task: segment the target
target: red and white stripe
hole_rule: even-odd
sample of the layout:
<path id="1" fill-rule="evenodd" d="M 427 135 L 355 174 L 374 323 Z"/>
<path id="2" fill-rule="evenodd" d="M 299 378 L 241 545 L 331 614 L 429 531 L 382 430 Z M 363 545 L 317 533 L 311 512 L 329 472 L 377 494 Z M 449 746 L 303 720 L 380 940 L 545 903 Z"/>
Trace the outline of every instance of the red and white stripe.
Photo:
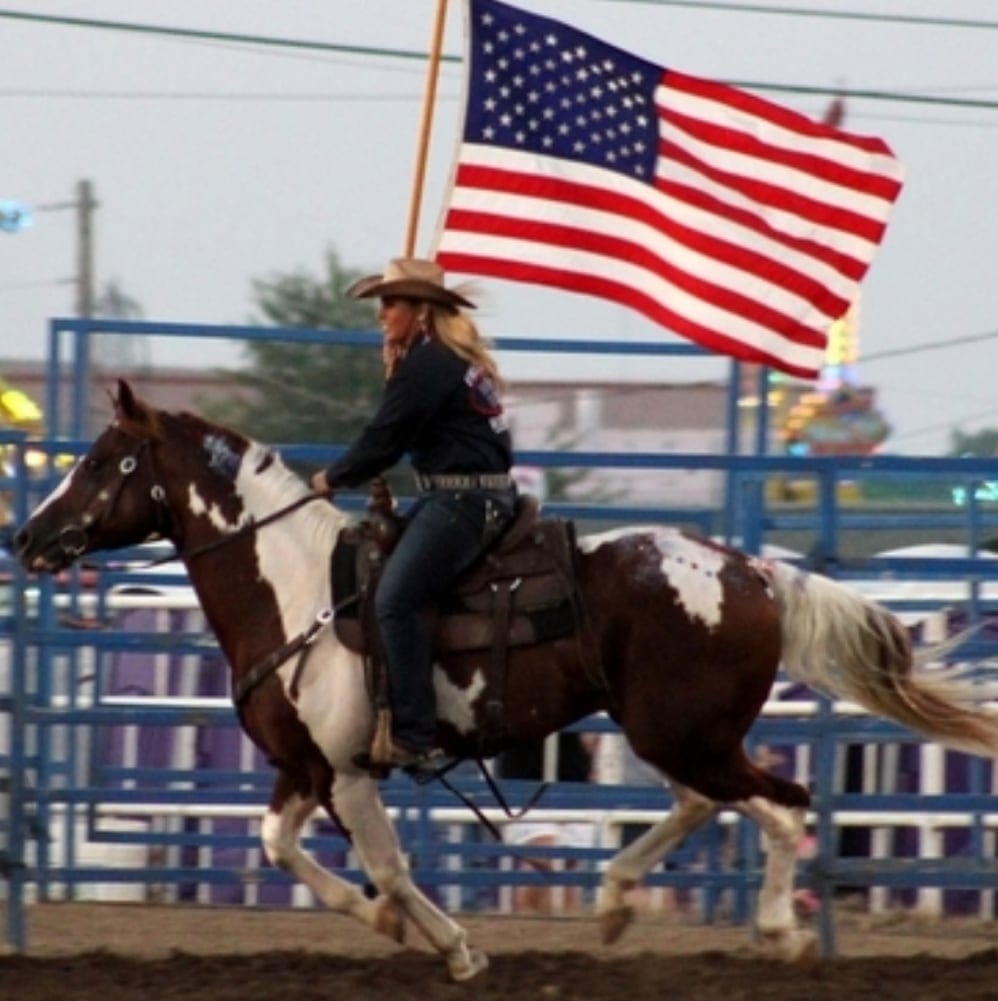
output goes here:
<path id="1" fill-rule="evenodd" d="M 464 143 L 460 147 L 435 255 L 444 269 L 541 284 L 602 297 L 634 308 L 659 324 L 716 352 L 769 365 L 800 377 L 815 377 L 823 364 L 828 327 L 850 307 L 884 232 L 889 212 L 901 189 L 902 167 L 881 140 L 850 135 L 733 88 L 668 71 L 654 92 L 660 121 L 655 181 L 647 184 L 614 171 L 571 160 L 492 145 Z"/>

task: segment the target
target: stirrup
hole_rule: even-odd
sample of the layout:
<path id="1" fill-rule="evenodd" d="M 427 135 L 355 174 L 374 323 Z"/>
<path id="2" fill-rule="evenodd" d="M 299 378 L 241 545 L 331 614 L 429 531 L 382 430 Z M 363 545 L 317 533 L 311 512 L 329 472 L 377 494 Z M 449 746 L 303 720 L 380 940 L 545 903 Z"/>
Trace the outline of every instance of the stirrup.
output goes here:
<path id="1" fill-rule="evenodd" d="M 393 742 L 390 749 L 389 758 L 387 763 L 391 766 L 398 767 L 410 774 L 418 773 L 423 774 L 439 772 L 450 760 L 442 749 L 435 747 L 420 751 L 411 750 Z"/>
<path id="2" fill-rule="evenodd" d="M 366 750 L 355 753 L 351 758 L 351 762 L 358 768 L 369 772 L 374 779 L 379 780 L 387 778 L 390 774 L 391 770 L 391 766 L 376 762 L 369 751 Z"/>
<path id="3" fill-rule="evenodd" d="M 376 758 L 371 751 L 362 751 L 353 755 L 351 759 L 354 765 L 368 771 L 376 778 L 386 778 L 393 768 L 399 768 L 419 783 L 428 781 L 451 770 L 460 759 L 449 756 L 441 748 L 432 748 L 419 753 L 392 743 L 385 758 Z"/>

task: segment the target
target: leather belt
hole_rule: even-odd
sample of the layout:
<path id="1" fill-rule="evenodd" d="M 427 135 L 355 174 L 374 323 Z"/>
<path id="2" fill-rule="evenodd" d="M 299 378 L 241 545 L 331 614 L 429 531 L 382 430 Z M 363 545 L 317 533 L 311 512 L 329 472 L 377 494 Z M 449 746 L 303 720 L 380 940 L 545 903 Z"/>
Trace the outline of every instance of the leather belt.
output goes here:
<path id="1" fill-rule="evenodd" d="M 444 473 L 442 474 L 417 474 L 416 479 L 420 491 L 446 490 L 499 490 L 510 489 L 513 485 L 512 477 L 507 473 Z"/>

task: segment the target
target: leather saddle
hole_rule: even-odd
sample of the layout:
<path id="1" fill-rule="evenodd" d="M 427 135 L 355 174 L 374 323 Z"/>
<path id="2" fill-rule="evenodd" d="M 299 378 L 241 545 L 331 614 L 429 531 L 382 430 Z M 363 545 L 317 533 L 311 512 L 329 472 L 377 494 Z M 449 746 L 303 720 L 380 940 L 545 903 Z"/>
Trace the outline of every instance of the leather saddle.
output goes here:
<path id="1" fill-rule="evenodd" d="M 508 648 L 542 643 L 572 634 L 578 626 L 580 605 L 575 569 L 575 540 L 572 522 L 540 517 L 538 500 L 530 495 L 520 495 L 513 522 L 486 553 L 456 580 L 449 592 L 429 612 L 436 655 L 489 649 L 485 696 L 486 716 L 482 727 L 484 744 L 500 739 L 505 668 Z M 337 610 L 333 625 L 340 641 L 365 657 L 374 703 L 387 701 L 387 679 L 372 601 L 381 569 L 404 530 L 404 520 L 394 513 L 394 501 L 384 481 L 373 481 L 365 519 L 340 532 L 331 560 L 331 582 Z"/>

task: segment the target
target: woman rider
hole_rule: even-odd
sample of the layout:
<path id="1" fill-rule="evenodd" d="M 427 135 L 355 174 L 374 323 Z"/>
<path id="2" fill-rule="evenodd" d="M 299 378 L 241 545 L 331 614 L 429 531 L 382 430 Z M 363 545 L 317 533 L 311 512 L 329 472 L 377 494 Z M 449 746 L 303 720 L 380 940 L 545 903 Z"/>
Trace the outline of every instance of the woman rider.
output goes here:
<path id="1" fill-rule="evenodd" d="M 408 452 L 420 495 L 406 517 L 407 525 L 380 578 L 375 598 L 376 616 L 388 666 L 392 712 L 391 748 L 386 763 L 412 770 L 433 769 L 443 761 L 436 743 L 436 704 L 433 682 L 431 639 L 423 615 L 423 609 L 486 550 L 513 517 L 517 490 L 509 473 L 512 462 L 511 439 L 500 398 L 502 383 L 494 360 L 467 311 L 475 306 L 459 292 L 445 287 L 443 271 L 434 261 L 399 257 L 390 261 L 384 273 L 359 280 L 347 291 L 353 298 L 380 298 L 379 316 L 387 378 L 379 408 L 355 441 L 337 461 L 311 478 L 312 489 L 327 495 L 343 487 L 355 487 L 387 470 Z"/>

